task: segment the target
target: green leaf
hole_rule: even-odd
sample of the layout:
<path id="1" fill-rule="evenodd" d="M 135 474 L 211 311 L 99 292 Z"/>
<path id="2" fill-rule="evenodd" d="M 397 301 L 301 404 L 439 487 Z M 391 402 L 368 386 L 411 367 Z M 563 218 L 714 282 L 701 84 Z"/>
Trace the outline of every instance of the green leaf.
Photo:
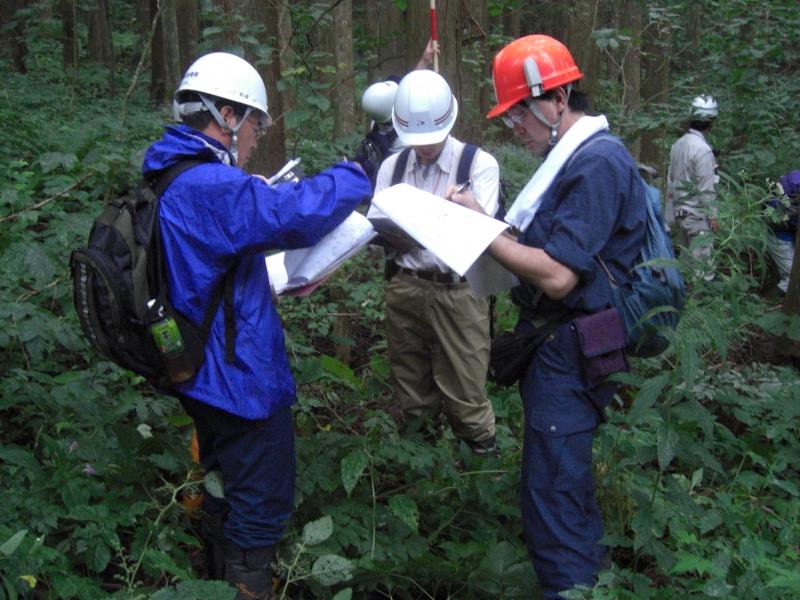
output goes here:
<path id="1" fill-rule="evenodd" d="M 0 546 L 0 554 L 6 557 L 11 556 L 19 546 L 27 533 L 27 529 L 23 529 L 18 531 L 10 538 Z"/>
<path id="2" fill-rule="evenodd" d="M 332 600 L 351 600 L 353 592 L 351 588 L 346 588 L 339 591 L 333 596 Z"/>
<path id="3" fill-rule="evenodd" d="M 106 568 L 111 558 L 111 553 L 108 545 L 97 539 L 92 546 L 88 558 L 88 565 L 93 572 L 98 573 L 102 573 Z"/>
<path id="4" fill-rule="evenodd" d="M 344 382 L 353 385 L 357 385 L 359 382 L 352 369 L 334 357 L 327 355 L 323 355 L 320 359 L 323 367 L 325 371 Z"/>
<path id="5" fill-rule="evenodd" d="M 302 110 L 293 110 L 286 113 L 284 118 L 286 127 L 288 129 L 295 129 L 302 125 L 311 119 L 312 115 L 310 111 Z"/>
<path id="6" fill-rule="evenodd" d="M 37 161 L 45 174 L 49 173 L 61 167 L 66 171 L 69 171 L 78 161 L 77 157 L 73 154 L 69 153 L 53 152 L 46 152 L 41 155 Z"/>
<path id="7" fill-rule="evenodd" d="M 207 473 L 204 478 L 204 487 L 206 490 L 212 497 L 220 499 L 224 498 L 224 484 L 221 471 L 215 470 Z"/>
<path id="8" fill-rule="evenodd" d="M 389 504 L 389 508 L 390 512 L 400 519 L 414 531 L 418 531 L 419 517 L 419 510 L 415 501 L 407 495 L 398 495 L 390 497 Z"/>
<path id="9" fill-rule="evenodd" d="M 329 100 L 325 96 L 317 95 L 311 95 L 306 97 L 306 101 L 313 106 L 324 112 L 330 109 L 331 104 Z"/>
<path id="10" fill-rule="evenodd" d="M 356 484 L 363 472 L 369 462 L 369 458 L 365 451 L 361 450 L 357 450 L 349 454 L 342 459 L 340 465 L 341 477 L 343 486 L 348 496 L 349 497 Z"/>
<path id="11" fill-rule="evenodd" d="M 681 574 L 695 572 L 700 575 L 702 575 L 707 572 L 712 566 L 711 561 L 696 555 L 688 553 L 679 553 L 677 562 L 670 571 L 673 574 Z"/>
<path id="12" fill-rule="evenodd" d="M 659 467 L 661 471 L 665 471 L 674 458 L 678 440 L 678 435 L 676 431 L 670 427 L 668 423 L 664 422 L 659 427 L 657 437 L 657 455 Z"/>
<path id="13" fill-rule="evenodd" d="M 321 543 L 328 539 L 333 534 L 333 521 L 331 517 L 326 515 L 320 519 L 306 524 L 303 529 L 302 540 L 306 546 L 313 546 Z"/>
<path id="14" fill-rule="evenodd" d="M 355 567 L 354 563 L 348 559 L 334 554 L 327 554 L 318 558 L 312 567 L 312 576 L 321 584 L 325 586 L 331 586 L 341 582 L 346 581 L 352 578 Z"/>

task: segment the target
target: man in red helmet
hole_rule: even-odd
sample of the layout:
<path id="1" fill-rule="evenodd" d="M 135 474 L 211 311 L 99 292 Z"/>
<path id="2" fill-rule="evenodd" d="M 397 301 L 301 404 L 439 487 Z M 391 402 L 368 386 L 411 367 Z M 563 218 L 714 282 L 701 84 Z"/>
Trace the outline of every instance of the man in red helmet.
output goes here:
<path id="1" fill-rule="evenodd" d="M 606 117 L 587 117 L 588 99 L 573 87 L 582 76 L 566 46 L 547 35 L 530 35 L 514 41 L 501 50 L 494 59 L 493 74 L 497 103 L 487 117 L 501 117 L 533 154 L 546 158 L 509 210 L 506 220 L 520 232 L 516 238 L 504 233 L 491 243 L 489 253 L 520 278 L 520 285 L 512 290 L 512 298 L 520 310 L 517 332 L 545 331 L 544 339 L 520 381 L 525 417 L 521 496 L 521 506 L 527 546 L 546 599 L 562 598 L 560 593 L 577 585 L 593 585 L 605 551 L 599 543 L 603 533 L 592 473 L 592 443 L 595 430 L 603 420 L 602 411 L 615 394 L 616 384 L 607 382 L 604 375 L 625 367 L 620 348 L 616 348 L 621 364 L 599 374 L 592 372 L 598 365 L 585 356 L 581 340 L 602 343 L 619 335 L 619 324 L 612 306 L 612 288 L 599 260 L 603 262 L 617 282 L 624 283 L 637 259 L 644 239 L 645 197 L 635 162 L 618 139 L 608 135 Z M 457 203 L 480 210 L 468 193 L 458 194 L 451 188 L 448 195 Z M 590 329 L 585 326 L 589 321 L 599 326 Z"/>

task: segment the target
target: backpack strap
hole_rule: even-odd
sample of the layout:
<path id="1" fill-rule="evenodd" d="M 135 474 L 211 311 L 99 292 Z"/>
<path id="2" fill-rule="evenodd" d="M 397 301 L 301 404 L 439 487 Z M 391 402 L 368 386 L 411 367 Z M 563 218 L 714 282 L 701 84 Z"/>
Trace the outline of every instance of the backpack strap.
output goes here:
<path id="1" fill-rule="evenodd" d="M 410 147 L 405 147 L 400 153 L 394 167 L 391 181 L 391 185 L 395 185 L 401 183 L 405 169 L 406 168 L 411 149 Z"/>
<path id="2" fill-rule="evenodd" d="M 237 262 L 226 271 L 222 279 L 214 289 L 199 329 L 200 338 L 206 343 L 218 306 L 223 302 L 225 330 L 225 361 L 232 364 L 235 360 L 235 342 L 237 330 L 234 314 L 234 278 Z M 199 159 L 187 159 L 178 162 L 149 182 L 156 197 L 154 208 L 154 232 L 156 248 L 157 263 L 156 267 L 161 288 L 167 290 L 167 283 L 163 268 L 162 251 L 158 210 L 160 199 L 174 180 L 181 174 L 194 167 L 207 162 Z"/>
<path id="3" fill-rule="evenodd" d="M 461 184 L 465 182 L 469 179 L 473 161 L 479 147 L 477 146 L 466 142 L 462 151 L 457 170 L 455 184 Z"/>

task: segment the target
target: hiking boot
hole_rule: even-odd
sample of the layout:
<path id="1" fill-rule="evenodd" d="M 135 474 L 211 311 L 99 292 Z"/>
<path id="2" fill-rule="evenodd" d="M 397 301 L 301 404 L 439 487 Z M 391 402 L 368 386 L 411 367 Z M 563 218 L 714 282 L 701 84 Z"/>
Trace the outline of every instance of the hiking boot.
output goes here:
<path id="1" fill-rule="evenodd" d="M 271 563 L 275 553 L 275 546 L 248 550 L 244 550 L 227 540 L 224 547 L 225 559 L 225 581 L 237 589 L 235 600 L 267 600 L 272 588 L 272 570 Z"/>
<path id="2" fill-rule="evenodd" d="M 496 445 L 496 436 L 492 435 L 491 437 L 481 441 L 464 440 L 474 454 L 478 456 L 499 456 L 499 451 Z"/>

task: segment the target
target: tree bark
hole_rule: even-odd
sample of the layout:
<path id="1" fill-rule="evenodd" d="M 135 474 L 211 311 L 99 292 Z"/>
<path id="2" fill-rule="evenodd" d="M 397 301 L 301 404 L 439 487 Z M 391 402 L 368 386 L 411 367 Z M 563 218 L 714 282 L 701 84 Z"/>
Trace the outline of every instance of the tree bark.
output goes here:
<path id="1" fill-rule="evenodd" d="M 79 45 L 76 28 L 77 14 L 77 0 L 59 0 L 59 11 L 62 21 L 62 61 L 65 71 L 73 68 L 77 71 L 79 64 Z"/>
<path id="2" fill-rule="evenodd" d="M 599 78 L 600 62 L 599 50 L 591 33 L 596 29 L 599 9 L 598 0 L 576 0 L 570 9 L 567 29 L 564 42 L 569 49 L 575 61 L 583 76 L 578 85 L 578 89 L 592 98 L 596 95 Z"/>
<path id="3" fill-rule="evenodd" d="M 488 23 L 488 5 L 480 0 L 465 0 L 461 5 L 462 10 L 456 32 L 458 36 L 457 43 L 460 56 L 457 62 L 459 87 L 453 90 L 459 102 L 459 113 L 458 120 L 461 124 L 458 133 L 464 141 L 479 145 L 483 143 L 487 127 L 489 123 L 484 116 L 489 109 L 487 105 L 491 102 L 493 90 L 492 86 L 487 84 L 487 77 L 491 72 L 490 58 L 485 50 L 486 34 Z"/>
<path id="4" fill-rule="evenodd" d="M 671 62 L 669 58 L 671 38 L 671 27 L 661 27 L 657 21 L 652 21 L 645 29 L 643 36 L 643 68 L 644 78 L 642 84 L 642 96 L 645 106 L 651 103 L 665 102 L 670 89 Z M 650 129 L 643 132 L 642 137 L 640 160 L 644 163 L 655 167 L 663 177 L 660 181 L 665 181 L 666 170 L 663 166 L 665 162 L 664 150 L 659 142 L 666 136 L 666 126 L 661 126 L 655 129 Z"/>
<path id="5" fill-rule="evenodd" d="M 333 136 L 334 140 L 341 138 L 353 132 L 355 128 L 355 73 L 353 67 L 353 37 L 352 0 L 341 0 L 333 11 L 333 44 L 334 64 L 336 68 L 335 80 L 333 92 L 334 127 Z"/>
<path id="6" fill-rule="evenodd" d="M 151 103 L 158 106 L 164 103 L 166 95 L 166 68 L 164 62 L 163 19 L 163 12 L 159 15 L 159 0 L 150 0 L 150 20 L 158 19 L 152 40 L 151 53 L 151 65 L 150 98 Z"/>
<path id="7" fill-rule="evenodd" d="M 405 29 L 408 17 L 407 11 L 402 11 L 390 0 L 381 0 L 377 3 L 379 12 L 378 62 L 377 73 L 369 78 L 370 83 L 387 79 L 390 76 L 402 77 L 408 70 L 405 58 Z M 418 59 L 418 55 L 413 64 L 415 65 Z"/>
<path id="8" fill-rule="evenodd" d="M 198 0 L 175 0 L 175 10 L 177 17 L 177 31 L 180 61 L 179 76 L 187 71 L 189 66 L 198 58 L 197 53 L 197 42 L 199 38 L 199 4 Z"/>
<path id="9" fill-rule="evenodd" d="M 273 118 L 273 124 L 259 144 L 250 161 L 248 171 L 264 174 L 268 176 L 276 172 L 287 161 L 286 148 L 286 136 L 284 114 L 289 103 L 288 96 L 289 92 L 279 92 L 277 84 L 281 77 L 281 70 L 291 66 L 291 52 L 289 48 L 289 37 L 291 33 L 291 14 L 284 0 L 268 0 L 251 5 L 252 15 L 256 23 L 265 23 L 266 29 L 262 35 L 263 43 L 270 48 L 267 65 L 256 65 L 266 85 L 269 111 Z"/>
<path id="10" fill-rule="evenodd" d="M 25 61 L 28 53 L 28 49 L 25 34 L 25 19 L 16 13 L 27 6 L 29 0 L 10 0 L 0 4 L 0 22 L 4 27 L 4 31 L 0 32 L 0 43 L 10 51 L 12 68 L 17 72 L 23 74 L 27 73 L 27 67 Z"/>
<path id="11" fill-rule="evenodd" d="M 623 84 L 620 119 L 627 121 L 630 115 L 639 111 L 641 104 L 641 58 L 640 35 L 643 30 L 642 6 L 640 0 L 628 0 L 623 4 L 622 25 L 632 33 L 632 38 L 625 49 L 622 60 L 622 70 Z M 638 135 L 627 140 L 626 146 L 634 158 L 638 160 L 641 147 L 641 143 Z"/>
<path id="12" fill-rule="evenodd" d="M 161 23 L 163 36 L 162 41 L 164 69 L 165 101 L 171 103 L 172 96 L 180 81 L 182 74 L 177 20 L 176 13 L 176 0 L 161 0 L 163 6 Z"/>

